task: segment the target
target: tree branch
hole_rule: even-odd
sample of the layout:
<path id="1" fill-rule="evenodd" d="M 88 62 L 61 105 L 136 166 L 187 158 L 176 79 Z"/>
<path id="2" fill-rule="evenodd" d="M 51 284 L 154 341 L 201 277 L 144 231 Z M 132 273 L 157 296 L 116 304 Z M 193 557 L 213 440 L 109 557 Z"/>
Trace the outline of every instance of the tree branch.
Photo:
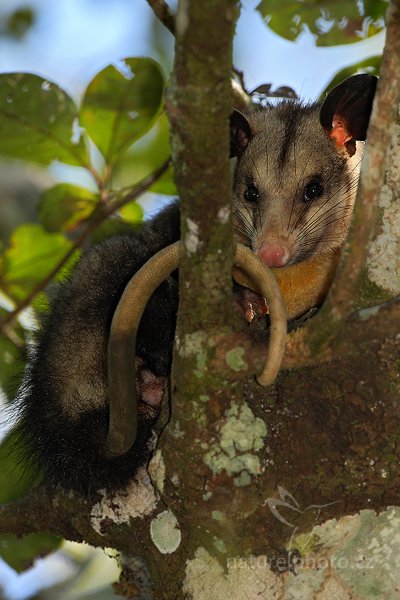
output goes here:
<path id="1" fill-rule="evenodd" d="M 359 352 L 360 347 L 372 339 L 394 338 L 400 328 L 400 296 L 381 305 L 359 310 L 350 315 L 342 324 L 337 333 L 334 343 L 321 347 L 318 353 L 313 352 L 309 336 L 308 326 L 295 331 L 288 336 L 285 353 L 282 363 L 282 369 L 286 369 L 306 367 L 327 362 L 346 355 Z"/>
<path id="2" fill-rule="evenodd" d="M 13 310 L 0 320 L 0 332 L 11 322 L 12 322 L 21 311 L 29 306 L 37 295 L 46 288 L 51 281 L 70 259 L 77 249 L 79 249 L 94 230 L 106 219 L 122 207 L 145 192 L 163 175 L 170 165 L 170 157 L 163 164 L 133 187 L 131 191 L 118 200 L 96 207 L 89 219 L 89 223 L 87 226 L 73 243 L 70 249 L 48 274 L 43 280 L 39 282 L 28 296 Z"/>
<path id="3" fill-rule="evenodd" d="M 0 533 L 12 533 L 18 536 L 41 532 L 56 535 L 72 541 L 83 542 L 100 547 L 113 547 L 130 555 L 134 554 L 133 549 L 144 544 L 148 528 L 148 518 L 158 509 L 158 498 L 148 478 L 147 471 L 139 471 L 135 479 L 123 490 L 115 492 L 112 496 L 103 496 L 101 492 L 97 498 L 86 498 L 70 491 L 47 484 L 40 485 L 18 500 L 0 505 Z"/>
<path id="4" fill-rule="evenodd" d="M 174 36 L 175 34 L 175 18 L 171 11 L 171 10 L 167 3 L 163 0 L 147 0 L 150 6 L 157 17 Z"/>
<path id="5" fill-rule="evenodd" d="M 232 91 L 234 107 L 238 110 L 246 112 L 251 107 L 251 98 L 246 89 L 244 83 L 243 73 L 237 69 L 233 67 L 233 73 L 237 76 L 238 80 L 232 79 Z M 175 34 L 175 15 L 173 15 L 167 3 L 163 0 L 147 0 L 148 3 L 157 17 L 174 36 Z"/>
<path id="6" fill-rule="evenodd" d="M 397 120 L 400 101 L 400 80 L 398 76 L 400 65 L 400 0 L 393 0 L 390 4 L 387 13 L 387 34 L 380 72 L 380 77 L 368 131 L 368 139 L 363 159 L 361 174 L 355 206 L 351 235 L 345 251 L 345 259 L 333 283 L 324 312 L 324 318 L 329 320 L 331 324 L 338 321 L 352 311 L 358 298 L 361 274 L 366 262 L 369 241 L 377 224 L 378 198 L 385 179 L 385 173 L 388 151 L 391 145 L 392 125 Z M 320 318 L 314 327 L 321 327 Z"/>
<path id="7" fill-rule="evenodd" d="M 322 309 L 299 336 L 304 351 L 312 351 L 315 360 L 323 360 L 325 356 L 334 354 L 343 337 L 344 319 L 366 302 L 362 300 L 363 282 L 370 240 L 379 223 L 378 216 L 378 202 L 380 193 L 385 180 L 388 155 L 393 133 L 393 123 L 396 123 L 400 101 L 400 81 L 398 74 L 400 67 L 400 0 L 392 0 L 387 13 L 387 36 L 382 60 L 381 71 L 368 131 L 368 137 L 363 160 L 350 236 L 343 253 L 343 257 L 329 293 Z M 375 303 L 381 302 L 383 298 L 378 298 Z"/>
<path id="8" fill-rule="evenodd" d="M 56 490 L 50 486 L 43 485 L 36 488 L 23 498 L 0 506 L 0 533 L 13 533 L 17 535 L 25 535 L 40 532 L 45 532 L 61 536 L 67 539 L 80 542 L 87 541 L 94 545 L 101 545 L 99 540 L 88 531 L 79 531 L 72 525 L 73 519 L 82 514 L 88 513 L 89 505 L 81 498 L 72 494 Z M 57 511 L 54 510 L 54 503 L 57 503 Z"/>

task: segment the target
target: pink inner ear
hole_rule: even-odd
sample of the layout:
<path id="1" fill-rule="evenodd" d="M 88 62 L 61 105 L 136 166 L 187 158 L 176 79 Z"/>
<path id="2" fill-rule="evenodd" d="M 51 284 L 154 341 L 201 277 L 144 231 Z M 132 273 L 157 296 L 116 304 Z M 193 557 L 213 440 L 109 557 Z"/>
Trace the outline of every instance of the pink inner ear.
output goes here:
<path id="1" fill-rule="evenodd" d="M 346 143 L 352 139 L 352 136 L 350 135 L 345 122 L 340 116 L 334 115 L 332 122 L 332 128 L 329 134 L 331 138 L 335 140 L 336 145 L 340 146 L 344 146 Z"/>
<path id="2" fill-rule="evenodd" d="M 249 143 L 249 139 L 245 132 L 242 128 L 239 127 L 236 131 L 235 133 L 238 144 L 243 148 L 247 147 L 248 143 Z"/>

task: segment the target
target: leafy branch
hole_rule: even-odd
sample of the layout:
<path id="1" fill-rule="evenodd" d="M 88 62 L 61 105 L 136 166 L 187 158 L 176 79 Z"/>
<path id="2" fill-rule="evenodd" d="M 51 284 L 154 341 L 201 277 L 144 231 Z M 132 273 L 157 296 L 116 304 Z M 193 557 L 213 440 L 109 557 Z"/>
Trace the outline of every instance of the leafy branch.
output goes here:
<path id="1" fill-rule="evenodd" d="M 149 189 L 167 170 L 170 164 L 170 158 L 168 158 L 160 167 L 147 176 L 130 190 L 126 195 L 114 201 L 100 204 L 93 212 L 89 219 L 89 223 L 86 227 L 74 242 L 69 250 L 43 280 L 39 282 L 28 296 L 13 310 L 0 320 L 0 331 L 4 329 L 22 310 L 29 306 L 37 295 L 46 288 L 50 282 L 61 270 L 73 255 L 83 244 L 90 235 L 100 224 L 125 205 L 138 197 Z"/>
<path id="2" fill-rule="evenodd" d="M 39 215 L 43 225 L 23 225 L 14 232 L 10 245 L 0 257 L 0 282 L 9 297 L 15 301 L 16 307 L 0 319 L 0 331 L 4 331 L 20 312 L 27 307 L 58 273 L 100 224 L 130 201 L 150 188 L 167 170 L 170 159 L 163 161 L 167 154 L 167 138 L 160 109 L 163 95 L 164 76 L 160 67 L 154 60 L 147 58 L 127 58 L 102 70 L 88 85 L 79 108 L 68 94 L 54 83 L 29 73 L 9 73 L 0 75 L 0 98 L 3 108 L 0 112 L 0 127 L 4 134 L 0 140 L 0 154 L 12 159 L 16 158 L 46 165 L 56 160 L 84 168 L 94 180 L 98 189 L 97 195 L 79 187 L 59 184 L 48 190 L 42 196 Z M 129 150 L 133 143 L 145 134 L 155 122 L 157 153 L 148 157 L 146 165 L 138 159 L 139 168 L 150 170 L 147 163 L 163 163 L 130 190 L 110 191 L 111 176 L 129 160 Z M 104 168 L 101 174 L 92 163 L 88 145 L 90 137 L 104 158 Z M 77 237 L 72 244 L 66 236 L 66 232 L 84 223 L 86 228 L 77 231 Z"/>

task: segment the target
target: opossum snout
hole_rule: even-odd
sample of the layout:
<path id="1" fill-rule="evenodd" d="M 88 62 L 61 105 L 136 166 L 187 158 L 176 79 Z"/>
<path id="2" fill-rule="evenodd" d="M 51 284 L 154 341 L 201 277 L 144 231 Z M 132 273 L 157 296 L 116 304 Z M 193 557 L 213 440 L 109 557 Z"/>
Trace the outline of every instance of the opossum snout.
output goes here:
<path id="1" fill-rule="evenodd" d="M 281 267 L 285 266 L 288 262 L 290 258 L 291 254 L 288 246 L 284 242 L 283 240 L 276 240 L 276 241 L 264 243 L 258 250 L 256 253 L 259 258 L 269 267 Z"/>

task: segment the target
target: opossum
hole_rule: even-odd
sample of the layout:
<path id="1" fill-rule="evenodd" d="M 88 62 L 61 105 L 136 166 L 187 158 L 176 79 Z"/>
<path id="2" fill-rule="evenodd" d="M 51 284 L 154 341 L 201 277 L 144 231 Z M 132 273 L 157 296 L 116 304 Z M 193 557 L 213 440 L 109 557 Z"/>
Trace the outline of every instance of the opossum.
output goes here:
<path id="1" fill-rule="evenodd" d="M 108 423 L 106 352 L 111 319 L 121 294 L 132 275 L 157 251 L 179 239 L 179 203 L 175 202 L 134 233 L 109 239 L 96 246 L 81 259 L 71 275 L 59 288 L 42 323 L 32 350 L 19 396 L 22 414 L 18 429 L 20 439 L 32 467 L 42 473 L 46 481 L 85 493 L 105 488 L 112 490 L 125 485 L 134 475 L 139 465 L 145 464 L 151 453 L 148 442 L 157 417 L 170 368 L 178 299 L 177 275 L 173 273 L 154 293 L 143 315 L 137 338 L 136 359 L 139 402 L 139 428 L 136 441 L 128 452 L 119 458 L 106 458 L 105 445 Z M 285 101 L 246 116 L 235 111 L 231 117 L 231 153 L 236 161 L 233 186 L 234 232 L 237 240 L 252 248 L 262 261 L 281 272 L 292 271 L 316 257 L 328 257 L 340 249 L 347 234 L 354 202 L 363 144 L 366 133 L 377 78 L 367 75 L 358 75 L 349 78 L 330 92 L 323 103 L 304 104 L 298 101 Z M 314 305 L 316 296 L 311 294 L 308 308 Z M 296 295 L 296 289 L 290 289 L 290 295 Z M 289 316 L 297 316 L 294 308 Z"/>

